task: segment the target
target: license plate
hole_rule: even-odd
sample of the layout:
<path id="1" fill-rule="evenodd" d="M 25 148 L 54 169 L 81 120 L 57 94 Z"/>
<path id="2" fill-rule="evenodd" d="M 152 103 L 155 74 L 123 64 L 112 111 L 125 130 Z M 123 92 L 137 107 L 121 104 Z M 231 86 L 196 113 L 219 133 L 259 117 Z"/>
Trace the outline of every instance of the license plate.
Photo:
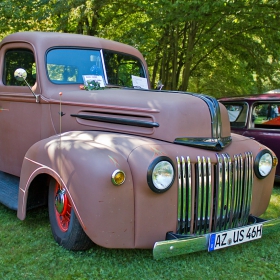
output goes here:
<path id="1" fill-rule="evenodd" d="M 247 227 L 238 228 L 230 230 L 217 233 L 214 233 L 210 234 L 208 249 L 209 252 L 212 251 L 220 249 L 239 244 L 246 242 L 252 241 L 258 239 L 262 237 L 262 224 L 254 224 L 256 225 L 245 226 Z"/>

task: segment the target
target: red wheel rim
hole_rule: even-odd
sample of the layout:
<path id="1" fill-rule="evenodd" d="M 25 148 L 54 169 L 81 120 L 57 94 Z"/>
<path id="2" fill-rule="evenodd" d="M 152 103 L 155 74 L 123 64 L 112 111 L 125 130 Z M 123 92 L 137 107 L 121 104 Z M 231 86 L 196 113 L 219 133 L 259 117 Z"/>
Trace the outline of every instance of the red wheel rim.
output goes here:
<path id="1" fill-rule="evenodd" d="M 56 221 L 57 221 L 57 225 L 58 225 L 61 231 L 65 232 L 68 230 L 70 222 L 71 216 L 71 205 L 65 193 L 64 196 L 64 203 L 63 210 L 60 214 L 57 210 L 56 206 L 54 205 Z M 57 194 L 60 189 L 60 187 L 58 183 L 56 183 L 54 193 L 55 199 Z"/>

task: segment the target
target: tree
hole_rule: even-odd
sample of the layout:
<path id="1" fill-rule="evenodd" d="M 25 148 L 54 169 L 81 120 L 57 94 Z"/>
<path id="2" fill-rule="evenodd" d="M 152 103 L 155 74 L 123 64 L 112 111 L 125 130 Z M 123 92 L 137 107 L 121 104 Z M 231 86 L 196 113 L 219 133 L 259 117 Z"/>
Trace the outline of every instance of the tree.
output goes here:
<path id="1" fill-rule="evenodd" d="M 130 16 L 125 18 L 119 26 L 114 20 L 102 32 L 105 36 L 138 46 L 147 58 L 150 67 L 152 84 L 155 85 L 157 79 L 161 79 L 166 89 L 192 90 L 199 80 L 200 85 L 211 84 L 213 89 L 219 89 L 219 77 L 223 77 L 222 83 L 226 88 L 226 82 L 231 81 L 230 89 L 226 91 L 237 94 L 261 92 L 272 86 L 279 86 L 279 80 L 274 74 L 278 68 L 279 51 L 275 43 L 279 41 L 278 13 L 279 7 L 278 1 L 258 1 L 230 0 L 202 1 L 174 0 L 142 1 L 140 3 L 130 0 L 121 4 L 123 16 L 126 10 L 130 9 Z M 112 25 L 117 26 L 112 34 Z M 208 85 L 208 90 L 212 93 L 217 93 L 212 91 Z"/>

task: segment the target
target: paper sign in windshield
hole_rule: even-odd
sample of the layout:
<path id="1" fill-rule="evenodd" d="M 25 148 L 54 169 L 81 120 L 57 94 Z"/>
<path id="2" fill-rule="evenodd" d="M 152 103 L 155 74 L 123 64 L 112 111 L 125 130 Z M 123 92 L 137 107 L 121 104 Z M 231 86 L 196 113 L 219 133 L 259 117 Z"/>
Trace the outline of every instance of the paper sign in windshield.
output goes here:
<path id="1" fill-rule="evenodd" d="M 133 87 L 138 88 L 148 89 L 148 83 L 146 78 L 139 77 L 137 76 L 133 76 L 132 74 L 132 79 Z"/>

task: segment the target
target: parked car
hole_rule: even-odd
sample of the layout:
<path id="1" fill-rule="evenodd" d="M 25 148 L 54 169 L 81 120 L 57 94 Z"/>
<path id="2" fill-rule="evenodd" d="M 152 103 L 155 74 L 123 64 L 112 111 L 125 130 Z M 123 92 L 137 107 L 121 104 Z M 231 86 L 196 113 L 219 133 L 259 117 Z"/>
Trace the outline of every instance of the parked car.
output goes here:
<path id="1" fill-rule="evenodd" d="M 133 47 L 107 40 L 84 35 L 36 32 L 23 32 L 7 36 L 0 44 L 0 155 L 0 202 L 15 210 L 19 219 L 24 220 L 28 209 L 47 204 L 53 236 L 60 245 L 69 250 L 81 250 L 89 248 L 93 243 L 110 248 L 153 248 L 155 259 L 203 250 L 212 251 L 260 238 L 278 225 L 280 220 L 266 221 L 258 218 L 267 208 L 273 187 L 277 158 L 272 150 L 252 139 L 231 133 L 227 109 L 214 98 L 201 94 L 152 90 L 150 86 L 147 65 L 141 53 Z"/>
<path id="2" fill-rule="evenodd" d="M 280 157 L 280 90 L 275 90 L 270 93 L 242 97 L 224 98 L 218 100 L 225 105 L 228 111 L 232 132 L 240 134 L 247 137 L 250 137 L 267 146 L 274 151 L 278 158 Z M 280 166 L 278 165 L 276 169 L 275 181 L 280 183 Z"/>

